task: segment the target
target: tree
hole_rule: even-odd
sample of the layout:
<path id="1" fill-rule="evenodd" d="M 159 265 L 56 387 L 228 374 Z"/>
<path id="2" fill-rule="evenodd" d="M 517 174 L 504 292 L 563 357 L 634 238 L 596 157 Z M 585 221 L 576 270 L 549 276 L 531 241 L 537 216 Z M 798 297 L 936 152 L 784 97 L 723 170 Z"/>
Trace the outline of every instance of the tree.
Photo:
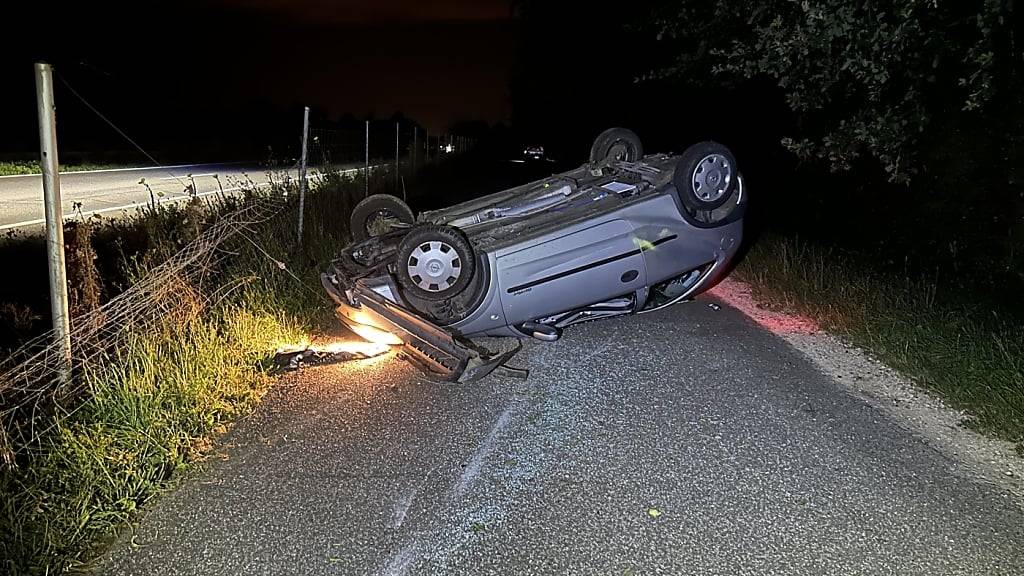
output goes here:
<path id="1" fill-rule="evenodd" d="M 801 158 L 826 161 L 834 170 L 847 170 L 861 155 L 876 158 L 893 182 L 906 182 L 918 169 L 919 144 L 937 114 L 980 113 L 1009 83 L 1015 65 L 1013 36 L 1013 0 L 718 0 L 714 2 L 676 0 L 659 7 L 649 28 L 679 56 L 646 77 L 706 77 L 710 74 L 722 79 L 745 80 L 768 76 L 777 84 L 798 121 L 796 130 L 781 143 Z"/>

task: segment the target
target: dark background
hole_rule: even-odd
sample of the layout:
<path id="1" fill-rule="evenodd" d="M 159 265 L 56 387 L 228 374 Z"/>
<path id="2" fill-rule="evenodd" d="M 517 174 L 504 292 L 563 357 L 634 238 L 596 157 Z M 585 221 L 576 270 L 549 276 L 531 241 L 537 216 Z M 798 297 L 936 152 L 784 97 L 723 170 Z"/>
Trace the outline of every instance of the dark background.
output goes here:
<path id="1" fill-rule="evenodd" d="M 779 142 L 799 128 L 776 84 L 765 79 L 728 84 L 710 73 L 642 83 L 636 79 L 668 62 L 676 55 L 656 40 L 650 26 L 651 0 L 628 3 L 517 0 L 336 2 L 324 0 L 80 4 L 62 6 L 45 15 L 16 5 L 3 25 L 0 156 L 34 156 L 37 144 L 32 61 L 43 57 L 54 64 L 59 75 L 162 162 L 266 159 L 269 147 L 279 156 L 291 156 L 297 147 L 302 105 L 313 106 L 313 127 L 358 128 L 363 119 L 403 116 L 434 133 L 453 132 L 481 138 L 493 171 L 525 144 L 543 144 L 558 162 L 552 170 L 584 160 L 592 137 L 608 126 L 623 125 L 638 131 L 648 151 L 679 151 L 695 141 L 715 138 L 734 149 L 753 192 L 749 237 L 769 231 L 827 244 L 862 257 L 869 267 L 892 274 L 932 276 L 949 291 L 968 290 L 980 297 L 1016 304 L 1024 287 L 1024 197 L 1019 176 L 1024 116 L 1020 91 L 999 97 L 983 115 L 962 115 L 954 104 L 939 113 L 923 139 L 922 170 L 909 184 L 890 184 L 876 163 L 867 158 L 839 175 L 815 164 L 800 163 Z M 129 145 L 65 90 L 58 79 L 59 133 L 62 153 L 109 151 L 139 161 Z M 714 23 L 693 23 L 715 33 Z"/>
<path id="2" fill-rule="evenodd" d="M 301 105 L 313 106 L 313 125 L 322 127 L 336 120 L 352 125 L 367 118 L 389 118 L 398 111 L 436 134 L 464 120 L 506 121 L 509 115 L 508 80 L 515 44 L 515 26 L 507 2 L 438 2 L 427 12 L 417 2 L 299 2 L 139 2 L 67 3 L 49 18 L 20 5 L 5 20 L 0 57 L 0 109 L 4 110 L 0 140 L 0 155 L 32 155 L 38 150 L 32 61 L 40 59 L 51 62 L 60 76 L 161 162 L 216 161 L 264 154 L 266 145 L 293 145 L 301 125 Z M 73 151 L 130 150 L 130 146 L 72 96 L 58 78 L 59 135 L 62 149 Z"/>

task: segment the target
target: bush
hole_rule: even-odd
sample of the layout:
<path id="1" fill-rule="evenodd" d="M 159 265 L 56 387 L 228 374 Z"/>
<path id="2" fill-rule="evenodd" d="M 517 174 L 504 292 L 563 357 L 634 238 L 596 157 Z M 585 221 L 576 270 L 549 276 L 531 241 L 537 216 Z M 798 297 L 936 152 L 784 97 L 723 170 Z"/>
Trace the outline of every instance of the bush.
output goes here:
<path id="1" fill-rule="evenodd" d="M 906 181 L 918 168 L 919 149 L 931 121 L 953 114 L 982 111 L 997 94 L 1012 98 L 1015 84 L 1013 71 L 1019 64 L 1020 51 L 1012 41 L 1013 4 L 1004 0 L 984 0 L 980 2 L 937 2 L 913 0 L 850 2 L 843 0 L 800 0 L 692 2 L 683 0 L 663 4 L 648 29 L 679 55 L 671 64 L 649 74 L 654 77 L 704 78 L 709 71 L 724 81 L 768 78 L 775 82 L 800 123 L 782 142 L 801 158 L 822 160 L 836 170 L 849 170 L 859 156 L 876 158 L 892 181 Z"/>

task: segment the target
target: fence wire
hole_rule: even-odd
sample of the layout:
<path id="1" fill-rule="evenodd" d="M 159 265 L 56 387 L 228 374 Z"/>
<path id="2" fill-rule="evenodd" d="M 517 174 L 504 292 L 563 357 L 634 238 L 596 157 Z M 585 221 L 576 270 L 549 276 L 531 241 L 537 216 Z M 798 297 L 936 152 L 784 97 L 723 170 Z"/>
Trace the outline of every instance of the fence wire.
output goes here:
<path id="1" fill-rule="evenodd" d="M 97 372 L 116 360 L 116 354 L 131 338 L 151 334 L 172 319 L 179 325 L 199 315 L 231 288 L 218 287 L 213 277 L 233 255 L 228 245 L 233 239 L 253 239 L 257 225 L 275 216 L 289 205 L 281 189 L 266 192 L 251 192 L 240 198 L 227 199 L 229 208 L 211 225 L 172 257 L 151 270 L 132 286 L 97 309 L 74 318 L 71 331 L 72 357 L 69 366 L 53 331 L 40 335 L 11 354 L 0 366 L 0 467 L 13 465 L 17 455 L 32 449 L 42 437 L 81 405 L 89 374 Z"/>
<path id="2" fill-rule="evenodd" d="M 282 178 L 265 191 L 252 183 L 238 195 L 217 197 L 216 202 L 229 203 L 230 209 L 220 211 L 216 221 L 173 256 L 144 275 L 138 282 L 99 308 L 74 318 L 71 329 L 72 357 L 69 365 L 53 330 L 29 341 L 0 363 L 0 468 L 14 465 L 18 456 L 40 447 L 40 439 L 83 405 L 90 376 L 117 360 L 117 354 L 133 338 L 152 334 L 173 319 L 176 326 L 199 316 L 233 287 L 221 287 L 214 276 L 233 255 L 231 242 L 237 240 L 259 246 L 256 227 L 290 207 L 289 192 L 296 186 L 290 175 L 298 165 L 281 169 Z M 465 137 L 430 135 L 419 127 L 390 122 L 371 122 L 368 130 L 309 129 L 308 166 L 312 185 L 338 174 L 360 175 L 377 190 L 385 179 L 395 193 L 405 194 L 405 179 L 424 167 L 471 149 L 475 142 Z"/>
<path id="3" fill-rule="evenodd" d="M 322 170 L 336 170 L 365 168 L 367 163 L 373 166 L 389 166 L 398 173 L 411 174 L 424 166 L 468 151 L 476 145 L 476 140 L 464 136 L 431 134 L 421 127 L 402 122 L 380 121 L 371 121 L 361 129 L 334 129 L 310 128 L 308 157 L 310 168 Z"/>

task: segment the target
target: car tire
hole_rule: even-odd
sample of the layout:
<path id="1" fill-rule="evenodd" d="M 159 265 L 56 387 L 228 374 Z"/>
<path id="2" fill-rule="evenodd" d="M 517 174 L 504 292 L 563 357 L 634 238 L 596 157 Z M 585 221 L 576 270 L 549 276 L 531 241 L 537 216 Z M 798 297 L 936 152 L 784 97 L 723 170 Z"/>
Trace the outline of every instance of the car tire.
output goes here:
<path id="1" fill-rule="evenodd" d="M 643 158 L 643 148 L 639 137 L 631 130 L 624 128 L 616 127 L 604 131 L 594 141 L 590 154 L 590 162 L 595 164 L 607 162 L 611 160 L 618 160 L 632 162 L 637 162 Z"/>
<path id="2" fill-rule="evenodd" d="M 411 229 L 399 243 L 396 255 L 396 276 L 401 287 L 416 297 L 428 301 L 438 301 L 452 298 L 464 291 L 473 279 L 476 262 L 474 251 L 465 235 L 455 227 L 440 225 L 421 225 Z"/>
<path id="3" fill-rule="evenodd" d="M 691 146 L 684 151 L 676 165 L 673 181 L 681 202 L 689 209 L 697 211 L 707 211 L 717 209 L 730 200 L 739 183 L 739 170 L 735 158 L 729 149 L 723 145 L 712 141 L 706 141 Z"/>
<path id="4" fill-rule="evenodd" d="M 382 220 L 391 219 L 406 224 L 412 224 L 416 221 L 412 210 L 405 202 L 394 196 L 387 194 L 376 194 L 368 197 L 359 202 L 352 211 L 350 218 L 350 230 L 354 241 L 362 241 L 372 236 L 380 235 L 381 231 L 377 228 L 382 225 Z"/>

